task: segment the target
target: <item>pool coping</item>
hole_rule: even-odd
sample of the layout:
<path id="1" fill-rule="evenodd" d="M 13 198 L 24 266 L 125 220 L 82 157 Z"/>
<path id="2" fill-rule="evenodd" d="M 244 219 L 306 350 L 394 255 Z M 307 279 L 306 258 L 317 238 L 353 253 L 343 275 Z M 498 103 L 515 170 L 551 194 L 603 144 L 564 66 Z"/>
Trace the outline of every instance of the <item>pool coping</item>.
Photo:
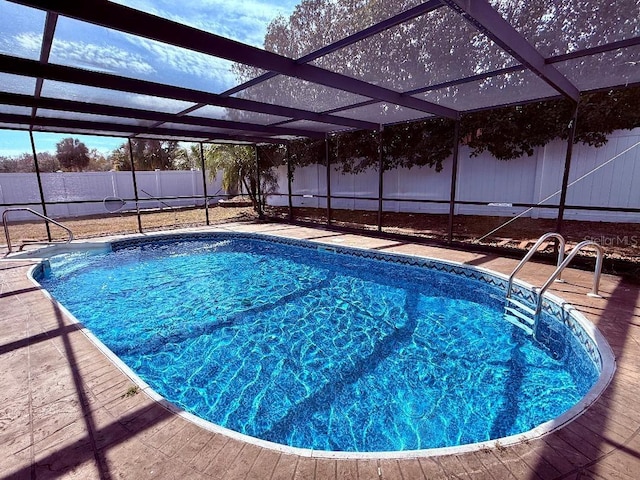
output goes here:
<path id="1" fill-rule="evenodd" d="M 308 248 L 307 244 L 327 247 L 330 251 L 350 253 L 359 252 L 371 257 L 413 258 L 428 262 L 435 262 L 455 268 L 480 272 L 500 279 L 504 282 L 508 281 L 508 276 L 490 269 L 427 256 L 380 252 L 370 248 L 338 245 L 317 240 L 304 240 L 285 238 L 265 232 L 252 233 L 211 230 L 212 231 L 162 232 L 121 236 L 108 239 L 99 239 L 86 242 L 77 241 L 66 245 L 57 245 L 15 256 L 5 260 L 30 260 L 36 262 L 29 269 L 29 279 L 74 323 L 80 326 L 81 332 L 121 371 L 142 391 L 169 411 L 206 430 L 224 435 L 237 440 L 282 453 L 314 458 L 345 459 L 401 459 L 421 457 L 432 457 L 466 453 L 526 443 L 554 432 L 576 419 L 598 400 L 611 381 L 616 369 L 615 355 L 602 333 L 578 310 L 559 296 L 546 292 L 544 298 L 559 306 L 560 310 L 573 318 L 595 344 L 601 360 L 601 370 L 598 380 L 578 403 L 558 417 L 543 423 L 528 431 L 498 439 L 457 446 L 398 451 L 358 452 L 328 451 L 293 447 L 264 440 L 234 431 L 200 418 L 173 404 L 157 393 L 107 347 L 63 306 L 54 299 L 37 281 L 34 276 L 38 269 L 46 268 L 47 257 L 68 251 L 83 251 L 87 250 L 108 251 L 114 243 L 137 244 L 152 242 L 158 239 L 170 241 L 186 237 L 201 237 L 222 236 L 265 239 Z M 524 289 L 533 289 L 532 285 L 516 279 L 515 284 Z"/>

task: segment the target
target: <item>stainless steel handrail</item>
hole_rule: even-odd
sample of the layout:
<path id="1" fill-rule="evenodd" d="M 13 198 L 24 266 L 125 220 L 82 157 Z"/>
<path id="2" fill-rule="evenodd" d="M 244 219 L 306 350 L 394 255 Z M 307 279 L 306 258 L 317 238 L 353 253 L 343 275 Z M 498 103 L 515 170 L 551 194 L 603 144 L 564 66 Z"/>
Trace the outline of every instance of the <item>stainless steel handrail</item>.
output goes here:
<path id="1" fill-rule="evenodd" d="M 69 243 L 74 240 L 73 232 L 69 228 L 53 219 L 42 214 L 30 208 L 26 207 L 14 207 L 5 209 L 2 215 L 2 221 L 3 225 L 9 254 L 13 251 L 9 233 L 7 218 L 9 212 L 14 211 L 26 211 L 31 213 L 65 230 L 69 235 L 69 237 L 65 243 Z"/>
<path id="2" fill-rule="evenodd" d="M 540 289 L 538 293 L 538 297 L 534 317 L 534 325 L 533 330 L 535 336 L 537 333 L 537 328 L 541 312 L 543 300 L 543 295 L 555 279 L 559 277 L 561 273 L 584 247 L 591 246 L 595 247 L 597 253 L 592 290 L 588 295 L 594 297 L 600 298 L 599 291 L 599 287 L 603 261 L 604 253 L 602 246 L 596 242 L 589 240 L 585 240 L 576 245 L 569 253 L 562 263 L 558 266 L 554 272 Z"/>
<path id="3" fill-rule="evenodd" d="M 543 242 L 550 238 L 556 238 L 559 243 L 557 266 L 560 266 L 564 259 L 565 246 L 566 244 L 564 237 L 558 233 L 550 232 L 541 236 L 515 268 L 509 278 L 506 294 L 506 297 L 509 298 L 511 293 L 514 277 L 531 258 L 537 251 Z"/>

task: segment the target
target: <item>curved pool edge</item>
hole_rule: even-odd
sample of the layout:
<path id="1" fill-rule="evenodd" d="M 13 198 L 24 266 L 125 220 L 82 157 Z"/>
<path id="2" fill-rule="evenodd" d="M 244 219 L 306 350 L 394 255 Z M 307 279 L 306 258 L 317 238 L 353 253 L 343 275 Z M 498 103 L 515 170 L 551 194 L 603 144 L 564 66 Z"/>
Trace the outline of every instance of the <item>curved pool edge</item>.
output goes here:
<path id="1" fill-rule="evenodd" d="M 557 295 L 546 293 L 544 297 L 546 305 L 553 304 L 577 322 L 596 346 L 600 359 L 600 374 L 597 381 L 579 402 L 561 415 L 530 430 L 514 435 L 492 440 L 456 446 L 399 451 L 353 452 L 319 450 L 294 447 L 264 440 L 234 431 L 203 419 L 186 411 L 165 399 L 153 389 L 105 345 L 70 312 L 44 289 L 35 278 L 38 271 L 47 266 L 49 256 L 71 251 L 76 252 L 85 250 L 104 251 L 111 249 L 114 244 L 145 243 L 160 239 L 166 241 L 217 236 L 222 236 L 264 239 L 292 245 L 326 249 L 332 252 L 359 252 L 368 257 L 395 257 L 444 264 L 452 267 L 480 272 L 507 282 L 508 276 L 496 271 L 449 260 L 425 256 L 383 252 L 370 248 L 338 245 L 315 240 L 302 240 L 285 238 L 265 233 L 225 232 L 214 231 L 185 233 L 159 232 L 152 234 L 126 236 L 119 239 L 71 244 L 71 248 L 55 246 L 46 257 L 42 248 L 20 258 L 37 262 L 29 268 L 28 277 L 63 313 L 71 322 L 80 326 L 80 331 L 121 371 L 146 395 L 169 411 L 208 431 L 224 435 L 236 440 L 282 453 L 306 457 L 334 459 L 403 459 L 421 457 L 430 457 L 468 453 L 529 442 L 557 431 L 583 414 L 591 405 L 597 401 L 610 383 L 616 370 L 615 356 L 611 347 L 601 332 L 580 311 Z M 533 285 L 517 280 L 513 284 L 530 291 Z"/>

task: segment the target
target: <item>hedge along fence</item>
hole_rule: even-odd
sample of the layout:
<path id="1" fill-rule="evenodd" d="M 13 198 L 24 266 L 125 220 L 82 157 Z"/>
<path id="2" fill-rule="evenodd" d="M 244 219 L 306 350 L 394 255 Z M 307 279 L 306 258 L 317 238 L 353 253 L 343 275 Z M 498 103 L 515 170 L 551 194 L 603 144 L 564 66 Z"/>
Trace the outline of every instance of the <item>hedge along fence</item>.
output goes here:
<path id="1" fill-rule="evenodd" d="M 507 161 L 497 160 L 486 152 L 471 158 L 468 147 L 460 147 L 456 187 L 456 214 L 467 215 L 512 216 L 522 213 L 526 209 L 513 204 L 537 204 L 546 199 L 542 204 L 547 206 L 558 205 L 561 190 L 567 143 L 563 140 L 557 140 L 535 150 L 533 155 Z M 612 161 L 568 188 L 566 204 L 571 207 L 588 207 L 584 209 L 568 208 L 563 217 L 568 220 L 620 222 L 640 222 L 640 145 L 623 154 L 619 154 L 640 141 L 640 129 L 615 131 L 604 146 L 596 148 L 581 143 L 574 145 L 569 179 L 570 183 L 615 157 Z M 452 161 L 448 159 L 439 173 L 428 167 L 386 170 L 383 177 L 383 210 L 389 212 L 407 212 L 445 214 L 449 212 L 452 171 Z M 331 208 L 374 211 L 378 208 L 378 172 L 372 168 L 356 175 L 343 174 L 331 167 L 330 178 Z M 309 207 L 326 208 L 327 176 L 324 164 L 295 168 L 292 184 L 292 203 L 294 207 Z M 268 204 L 276 206 L 288 206 L 287 175 L 286 165 L 278 168 L 278 193 L 269 197 Z M 556 218 L 558 208 L 534 208 L 523 216 L 534 218 Z M 608 211 L 588 209 L 592 207 L 612 209 Z"/>
<path id="2" fill-rule="evenodd" d="M 111 172 L 62 172 L 41 174 L 43 194 L 47 205 L 47 214 L 53 218 L 65 218 L 89 215 L 99 215 L 108 213 L 103 202 L 105 198 L 112 197 L 126 200 L 123 211 L 136 211 L 135 196 L 131 171 Z M 146 209 L 167 207 L 203 206 L 205 202 L 202 172 L 198 170 L 188 171 L 161 171 L 136 171 L 136 179 L 140 208 Z M 0 173 L 0 206 L 0 213 L 10 206 L 27 206 L 38 211 L 42 210 L 36 173 Z M 221 175 L 214 180 L 207 178 L 207 195 L 216 198 L 226 193 L 221 189 Z M 35 217 L 26 212 L 13 212 L 10 218 L 14 220 L 30 220 Z"/>
<path id="3" fill-rule="evenodd" d="M 515 204 L 535 204 L 560 190 L 565 159 L 566 141 L 557 140 L 535 150 L 533 156 L 507 161 L 497 160 L 486 152 L 477 157 L 471 157 L 466 146 L 460 149 L 456 188 L 456 214 L 469 215 L 512 216 L 523 212 L 524 207 L 508 206 Z M 567 205 L 613 209 L 609 211 L 570 208 L 565 211 L 565 219 L 596 221 L 640 222 L 640 206 L 640 146 L 625 153 L 568 189 Z M 107 196 L 128 200 L 123 210 L 136 210 L 135 197 L 131 172 L 41 173 L 43 190 L 48 212 L 54 219 L 107 213 L 103 201 Z M 383 177 L 383 211 L 448 214 L 452 172 L 452 161 L 445 161 L 441 173 L 427 167 L 386 170 Z M 159 208 L 165 206 L 204 206 L 204 191 L 201 170 L 188 171 L 136 171 L 140 208 Z M 378 206 L 378 171 L 370 169 L 356 175 L 343 174 L 330 167 L 331 207 L 337 209 L 376 210 Z M 640 141 L 640 128 L 632 130 L 617 131 L 610 135 L 607 144 L 599 148 L 578 144 L 574 145 L 570 182 L 609 160 Z M 295 168 L 292 184 L 292 202 L 294 207 L 326 207 L 327 177 L 324 164 Z M 0 206 L 27 205 L 39 211 L 41 203 L 36 173 L 2 173 L 0 177 Z M 278 191 L 268 197 L 267 204 L 275 206 L 288 206 L 287 167 L 282 165 L 277 169 Z M 558 208 L 536 208 L 524 215 L 533 218 L 556 218 Z M 222 174 L 212 181 L 207 174 L 207 196 L 225 195 L 221 187 Z M 29 214 L 15 212 L 10 219 L 32 219 Z M 542 205 L 558 205 L 558 194 L 545 201 Z M 195 197 L 177 199 L 168 197 Z M 413 201 L 426 200 L 432 203 Z"/>

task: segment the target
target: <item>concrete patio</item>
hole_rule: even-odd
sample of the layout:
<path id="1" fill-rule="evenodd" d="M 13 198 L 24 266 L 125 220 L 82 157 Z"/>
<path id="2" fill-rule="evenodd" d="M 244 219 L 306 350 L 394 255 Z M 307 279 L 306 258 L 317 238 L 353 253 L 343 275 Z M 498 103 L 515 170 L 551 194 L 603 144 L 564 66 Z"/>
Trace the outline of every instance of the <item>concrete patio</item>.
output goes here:
<path id="1" fill-rule="evenodd" d="M 26 276 L 32 262 L 24 260 L 0 261 L 0 474 L 0 478 L 157 479 L 360 479 L 562 479 L 640 479 L 640 328 L 640 286 L 606 274 L 601 281 L 601 300 L 587 297 L 593 277 L 591 272 L 567 270 L 566 283 L 554 285 L 551 290 L 581 310 L 603 333 L 616 355 L 617 370 L 609 387 L 594 405 L 565 427 L 546 436 L 520 444 L 455 455 L 393 459 L 334 459 L 292 455 L 250 444 L 202 428 L 173 413 L 141 392 L 132 391 L 133 383 Z M 508 274 L 518 262 L 511 259 L 376 238 L 280 224 L 243 224 L 237 223 L 210 230 L 254 232 L 445 259 L 478 266 Z M 550 265 L 530 264 L 520 278 L 539 286 L 554 270 Z"/>

